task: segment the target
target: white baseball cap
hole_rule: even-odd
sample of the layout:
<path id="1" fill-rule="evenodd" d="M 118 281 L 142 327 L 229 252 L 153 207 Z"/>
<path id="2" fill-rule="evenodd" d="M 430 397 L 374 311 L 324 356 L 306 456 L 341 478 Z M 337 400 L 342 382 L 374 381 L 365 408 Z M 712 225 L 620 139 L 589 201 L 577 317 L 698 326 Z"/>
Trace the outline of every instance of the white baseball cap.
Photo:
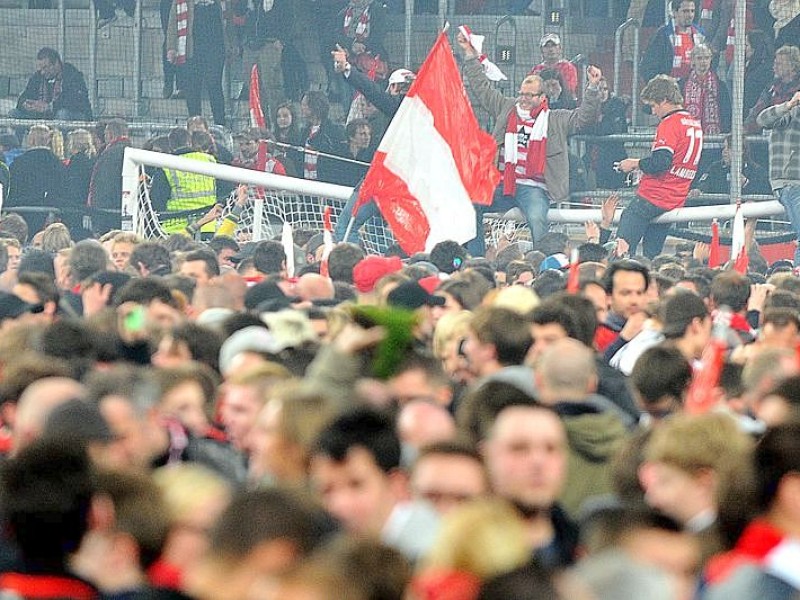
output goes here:
<path id="1" fill-rule="evenodd" d="M 412 80 L 416 78 L 416 75 L 411 71 L 407 69 L 402 68 L 394 71 L 391 74 L 388 81 L 389 84 L 404 83 Z"/>
<path id="2" fill-rule="evenodd" d="M 559 35 L 555 33 L 547 33 L 541 38 L 540 43 L 540 48 L 551 42 L 557 45 L 561 45 L 561 41 Z"/>

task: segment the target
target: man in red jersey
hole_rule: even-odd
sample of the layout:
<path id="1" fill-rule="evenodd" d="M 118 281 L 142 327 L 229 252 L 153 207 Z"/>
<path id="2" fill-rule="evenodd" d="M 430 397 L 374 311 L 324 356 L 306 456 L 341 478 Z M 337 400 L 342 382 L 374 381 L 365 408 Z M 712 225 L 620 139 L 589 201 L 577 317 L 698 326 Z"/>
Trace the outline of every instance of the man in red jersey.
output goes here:
<path id="1" fill-rule="evenodd" d="M 667 212 L 684 205 L 690 185 L 696 174 L 703 146 L 703 132 L 700 122 L 689 114 L 682 106 L 683 100 L 676 80 L 666 75 L 658 75 L 649 81 L 641 93 L 641 101 L 650 107 L 653 113 L 661 119 L 657 129 L 650 155 L 641 159 L 625 159 L 619 163 L 620 170 L 626 173 L 639 169 L 642 173 L 636 196 L 621 216 L 617 236 L 628 243 L 630 255 L 634 254 L 639 243 L 643 238 L 643 253 L 651 259 L 661 252 L 667 235 L 668 225 L 653 223 L 654 219 Z"/>

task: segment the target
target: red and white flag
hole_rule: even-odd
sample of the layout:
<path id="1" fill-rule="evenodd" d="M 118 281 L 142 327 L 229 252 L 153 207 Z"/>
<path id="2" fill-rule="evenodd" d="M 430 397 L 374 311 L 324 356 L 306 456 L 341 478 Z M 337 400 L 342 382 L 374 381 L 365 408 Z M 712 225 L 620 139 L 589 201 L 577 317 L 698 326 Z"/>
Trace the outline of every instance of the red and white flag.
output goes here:
<path id="1" fill-rule="evenodd" d="M 470 104 L 446 35 L 441 32 L 383 138 L 360 191 L 359 204 L 374 199 L 401 247 L 408 255 L 421 251 L 430 251 L 437 242 L 448 240 L 464 243 L 477 236 L 474 203 L 489 205 L 500 176 L 495 164 L 496 145 L 491 135 L 481 130 Z"/>
<path id="2" fill-rule="evenodd" d="M 731 259 L 734 270 L 742 274 L 746 274 L 749 263 L 749 258 L 747 252 L 745 236 L 745 225 L 740 200 L 737 204 L 732 231 Z"/>

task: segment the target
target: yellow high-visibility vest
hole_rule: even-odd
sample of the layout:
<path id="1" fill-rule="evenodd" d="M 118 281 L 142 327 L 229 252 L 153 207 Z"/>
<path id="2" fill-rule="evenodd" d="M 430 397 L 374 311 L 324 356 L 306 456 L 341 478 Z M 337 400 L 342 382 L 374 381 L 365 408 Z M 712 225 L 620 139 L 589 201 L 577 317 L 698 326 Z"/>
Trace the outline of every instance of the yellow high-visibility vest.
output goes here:
<path id="1" fill-rule="evenodd" d="M 167 203 L 167 211 L 183 211 L 197 209 L 199 213 L 191 217 L 169 218 L 162 221 L 162 227 L 166 233 L 184 233 L 189 222 L 195 220 L 216 203 L 216 195 L 215 178 L 189 172 L 172 169 L 164 169 L 171 187 L 171 196 Z M 216 159 L 212 155 L 196 151 L 181 155 L 182 157 L 202 161 L 216 163 Z M 201 231 L 214 233 L 216 223 L 212 222 L 203 226 Z"/>

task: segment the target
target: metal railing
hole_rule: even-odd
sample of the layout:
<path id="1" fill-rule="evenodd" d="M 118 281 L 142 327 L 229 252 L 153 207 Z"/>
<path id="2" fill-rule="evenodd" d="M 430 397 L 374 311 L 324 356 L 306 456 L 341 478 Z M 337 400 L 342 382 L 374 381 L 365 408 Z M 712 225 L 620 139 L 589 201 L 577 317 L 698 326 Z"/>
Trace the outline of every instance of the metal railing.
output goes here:
<path id="1" fill-rule="evenodd" d="M 618 96 L 621 95 L 620 84 L 621 79 L 622 57 L 622 39 L 624 32 L 628 29 L 632 28 L 634 37 L 633 58 L 633 69 L 631 89 L 632 107 L 632 114 L 631 118 L 633 126 L 638 124 L 638 103 L 636 97 L 638 81 L 640 42 L 640 24 L 638 20 L 632 18 L 627 20 L 618 27 L 615 33 L 614 60 L 613 89 L 614 94 Z"/>

